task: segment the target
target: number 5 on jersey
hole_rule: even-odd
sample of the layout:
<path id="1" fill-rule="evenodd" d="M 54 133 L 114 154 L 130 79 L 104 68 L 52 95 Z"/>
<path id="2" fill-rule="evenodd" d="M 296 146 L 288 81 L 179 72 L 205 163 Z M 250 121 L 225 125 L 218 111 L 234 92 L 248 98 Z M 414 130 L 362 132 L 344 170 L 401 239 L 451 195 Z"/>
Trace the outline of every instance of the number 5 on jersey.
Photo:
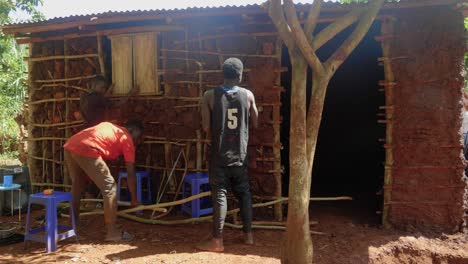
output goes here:
<path id="1" fill-rule="evenodd" d="M 238 126 L 238 119 L 236 115 L 238 113 L 238 109 L 236 108 L 232 108 L 228 109 L 228 122 L 227 124 L 229 129 L 236 129 Z"/>

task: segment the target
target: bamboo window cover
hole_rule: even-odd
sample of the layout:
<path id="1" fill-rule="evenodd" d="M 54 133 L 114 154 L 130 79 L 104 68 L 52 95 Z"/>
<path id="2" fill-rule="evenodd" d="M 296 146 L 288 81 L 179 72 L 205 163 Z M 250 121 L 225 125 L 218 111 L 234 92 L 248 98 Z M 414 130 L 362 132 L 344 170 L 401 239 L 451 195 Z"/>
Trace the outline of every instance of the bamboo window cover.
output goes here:
<path id="1" fill-rule="evenodd" d="M 124 95 L 128 93 L 133 86 L 139 86 L 139 93 L 145 95 L 159 94 L 159 85 L 157 71 L 158 65 L 156 32 L 145 33 L 130 35 L 115 36 L 111 37 L 112 45 L 112 78 L 115 86 L 113 92 L 116 95 Z"/>

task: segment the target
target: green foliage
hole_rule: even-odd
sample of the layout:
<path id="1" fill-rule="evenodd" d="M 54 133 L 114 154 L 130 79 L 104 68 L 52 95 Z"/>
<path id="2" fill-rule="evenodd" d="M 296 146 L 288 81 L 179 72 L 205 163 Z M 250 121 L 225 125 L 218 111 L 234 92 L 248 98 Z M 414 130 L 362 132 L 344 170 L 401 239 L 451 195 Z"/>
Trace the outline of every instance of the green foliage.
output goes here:
<path id="1" fill-rule="evenodd" d="M 18 127 L 14 119 L 21 111 L 27 88 L 26 83 L 27 73 L 27 67 L 23 59 L 28 53 L 25 47 L 18 45 L 12 37 L 0 33 L 0 152 L 12 150 L 16 144 L 19 132 Z M 16 1 L 10 0 L 0 0 L 0 23 L 5 24 L 14 22 L 11 17 L 13 12 L 22 12 L 29 15 L 32 20 L 38 20 L 44 18 L 36 8 L 40 4 L 42 4 L 42 0 L 20 0 Z"/>

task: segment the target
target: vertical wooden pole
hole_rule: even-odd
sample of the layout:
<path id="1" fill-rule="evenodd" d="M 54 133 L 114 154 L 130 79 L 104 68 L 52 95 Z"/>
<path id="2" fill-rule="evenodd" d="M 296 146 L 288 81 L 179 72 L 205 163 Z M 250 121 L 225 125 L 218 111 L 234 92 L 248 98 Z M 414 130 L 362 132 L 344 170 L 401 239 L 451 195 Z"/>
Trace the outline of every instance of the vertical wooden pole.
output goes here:
<path id="1" fill-rule="evenodd" d="M 161 81 L 164 81 L 164 93 L 166 96 L 171 94 L 171 85 L 166 82 L 165 77 L 166 73 L 168 69 L 167 60 L 167 45 L 166 41 L 168 41 L 167 35 L 168 33 L 163 31 L 161 44 L 162 48 L 161 62 L 163 71 L 163 76 L 162 74 L 163 79 L 158 82 L 161 83 Z"/>
<path id="2" fill-rule="evenodd" d="M 53 184 L 57 183 L 56 180 L 56 163 L 54 162 L 50 162 L 50 163 L 52 167 L 52 182 Z M 53 140 L 51 141 L 52 147 L 51 145 L 52 153 L 52 160 L 55 161 L 55 141 Z"/>
<path id="3" fill-rule="evenodd" d="M 68 81 L 65 81 L 65 98 L 67 99 L 65 103 L 65 122 L 67 123 L 69 122 L 70 110 L 70 103 L 68 99 L 69 98 L 68 85 L 69 85 Z M 64 173 L 63 177 L 63 183 L 67 185 L 71 183 L 69 176 L 68 170 L 65 164 L 61 164 Z M 69 64 L 68 66 L 69 61 L 66 57 L 64 60 L 64 78 L 67 79 L 68 77 L 68 70 Z M 69 54 L 69 50 L 67 39 L 64 39 L 64 53 L 65 57 Z M 68 138 L 71 136 L 71 129 L 66 127 L 65 132 L 65 137 Z"/>
<path id="4" fill-rule="evenodd" d="M 37 146 L 37 141 L 27 141 L 27 159 L 29 171 L 30 182 L 32 183 L 37 181 L 36 177 L 37 175 L 37 164 L 36 160 L 31 157 L 36 155 L 35 154 Z M 34 62 L 28 61 L 28 103 L 32 102 L 36 91 L 33 86 L 34 86 L 34 79 L 35 81 L 34 72 Z M 28 122 L 27 126 L 28 132 L 28 137 L 30 138 L 34 137 L 34 128 L 32 124 L 36 123 L 34 119 L 36 106 L 34 105 L 28 104 Z M 29 57 L 33 57 L 33 50 L 34 44 L 30 43 L 29 46 Z"/>
<path id="5" fill-rule="evenodd" d="M 217 53 L 218 51 L 218 57 L 220 67 L 222 64 L 223 66 L 224 60 L 224 56 L 222 54 L 222 50 L 219 44 L 218 38 L 215 39 L 215 45 Z M 200 39 L 200 34 L 199 37 Z"/>
<path id="6" fill-rule="evenodd" d="M 385 151 L 386 156 L 385 160 L 384 183 L 384 200 L 382 220 L 384 227 L 388 228 L 391 226 L 388 218 L 389 214 L 391 198 L 392 174 L 392 168 L 394 160 L 392 148 L 386 148 Z M 384 59 L 383 63 L 386 83 L 392 83 L 396 81 L 392 70 L 391 59 L 391 39 L 382 39 L 381 45 Z M 393 118 L 393 108 L 386 108 L 386 118 L 388 122 L 386 124 L 386 145 L 392 145 L 393 141 L 392 134 L 393 130 L 393 126 L 392 122 Z M 382 20 L 381 32 L 383 36 L 393 34 L 395 19 L 389 17 Z M 386 106 L 393 106 L 394 102 L 394 85 L 385 85 L 385 100 Z"/>
<path id="7" fill-rule="evenodd" d="M 47 176 L 46 169 L 46 161 L 47 145 L 47 141 L 43 140 L 42 143 L 42 178 L 42 182 L 46 183 L 49 182 L 46 177 Z M 44 129 L 42 129 L 42 136 L 44 136 Z"/>
<path id="8" fill-rule="evenodd" d="M 185 149 L 186 153 L 187 167 L 188 171 L 189 170 L 193 168 L 190 168 L 188 164 L 190 160 L 190 157 L 192 144 L 191 142 L 187 142 L 186 145 L 186 151 Z"/>
<path id="9" fill-rule="evenodd" d="M 273 123 L 274 145 L 273 149 L 274 159 L 274 174 L 276 185 L 275 196 L 282 197 L 282 190 L 281 163 L 281 137 L 280 133 L 281 129 L 281 106 L 276 103 L 273 107 Z M 283 216 L 282 203 L 277 203 L 274 208 L 275 214 L 275 218 L 278 222 L 283 220 Z M 276 44 L 276 59 L 281 66 L 282 46 L 283 44 L 280 38 L 278 38 Z M 279 87 L 281 84 L 281 74 L 277 72 L 277 77 L 275 81 L 275 85 Z M 281 99 L 281 90 L 278 91 L 280 97 Z"/>
<path id="10" fill-rule="evenodd" d="M 197 130 L 196 133 L 197 137 L 196 148 L 196 169 L 199 173 L 202 169 L 202 165 L 203 163 L 202 160 L 202 139 L 202 134 L 200 130 Z"/>
<path id="11" fill-rule="evenodd" d="M 97 40 L 98 60 L 99 60 L 100 70 L 100 74 L 104 77 L 106 78 L 107 76 L 106 75 L 105 64 L 103 48 L 102 43 L 102 37 L 98 31 L 96 36 Z"/>

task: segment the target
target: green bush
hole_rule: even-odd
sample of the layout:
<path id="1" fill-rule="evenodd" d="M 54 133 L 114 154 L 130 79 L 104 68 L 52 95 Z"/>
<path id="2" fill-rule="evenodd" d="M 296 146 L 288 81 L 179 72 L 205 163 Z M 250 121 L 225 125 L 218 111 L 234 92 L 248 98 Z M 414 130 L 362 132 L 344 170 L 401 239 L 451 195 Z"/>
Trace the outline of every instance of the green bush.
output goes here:
<path id="1" fill-rule="evenodd" d="M 11 158 L 17 156 L 16 147 L 18 142 L 19 130 L 14 118 L 20 113 L 23 105 L 27 89 L 26 81 L 27 75 L 27 66 L 23 59 L 28 53 L 25 46 L 19 46 L 12 37 L 0 33 L 0 150 L 1 158 L 7 157 Z M 7 0 L 0 0 L 0 24 L 12 23 L 11 13 L 17 11 L 22 11 L 31 16 L 31 20 L 38 20 L 44 17 L 35 9 L 38 5 L 42 4 L 42 0 L 19 0 L 15 1 Z"/>

